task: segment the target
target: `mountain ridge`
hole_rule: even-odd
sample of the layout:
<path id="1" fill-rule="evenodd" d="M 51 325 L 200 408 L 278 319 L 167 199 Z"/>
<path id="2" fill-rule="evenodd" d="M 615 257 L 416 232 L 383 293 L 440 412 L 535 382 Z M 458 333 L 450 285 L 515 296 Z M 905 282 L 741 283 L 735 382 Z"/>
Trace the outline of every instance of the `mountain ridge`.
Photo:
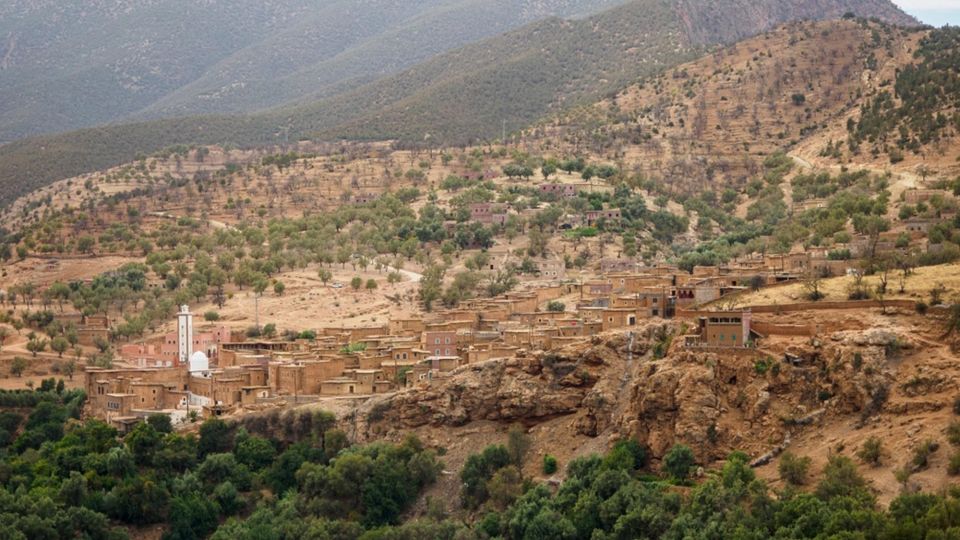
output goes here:
<path id="1" fill-rule="evenodd" d="M 320 4 L 315 0 L 282 0 L 229 2 L 218 0 L 182 6 L 171 0 L 107 1 L 81 6 L 19 0 L 0 17 L 0 36 L 7 36 L 7 44 L 0 44 L 0 113 L 0 141 L 108 123 L 214 113 L 248 113 L 312 95 L 312 91 L 358 78 L 360 82 L 387 74 L 443 52 L 550 15 L 569 15 L 599 11 L 626 0 L 413 0 L 335 0 Z"/>
<path id="2" fill-rule="evenodd" d="M 137 153 L 150 153 L 175 144 L 231 144 L 245 146 L 277 144 L 301 138 L 385 140 L 396 139 L 408 144 L 464 144 L 499 137 L 502 130 L 517 131 L 553 111 L 594 100 L 681 62 L 691 60 L 707 48 L 691 44 L 699 35 L 718 37 L 744 32 L 743 28 L 689 36 L 687 28 L 710 28 L 712 17 L 701 10 L 685 11 L 686 1 L 636 0 L 591 17 L 575 20 L 552 18 L 441 55 L 400 72 L 310 104 L 287 106 L 247 116 L 210 115 L 105 127 L 20 141 L 0 147 L 0 183 L 7 191 L 0 199 L 6 203 L 18 195 L 55 180 L 129 161 Z M 885 0 L 811 0 L 802 4 L 767 1 L 761 9 L 738 0 L 714 0 L 712 13 L 730 7 L 729 17 L 751 23 L 758 33 L 783 17 L 798 18 L 860 10 L 907 23 L 914 20 Z"/>

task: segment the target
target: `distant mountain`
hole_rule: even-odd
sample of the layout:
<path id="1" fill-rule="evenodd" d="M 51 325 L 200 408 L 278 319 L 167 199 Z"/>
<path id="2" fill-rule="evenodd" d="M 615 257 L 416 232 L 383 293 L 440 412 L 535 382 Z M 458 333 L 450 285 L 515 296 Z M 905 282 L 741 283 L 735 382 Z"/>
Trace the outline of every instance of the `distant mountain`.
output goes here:
<path id="1" fill-rule="evenodd" d="M 64 131 L 113 121 L 215 113 L 252 112 L 296 99 L 329 95 L 394 72 L 445 51 L 548 17 L 586 15 L 622 3 L 627 0 L 206 0 L 198 3 L 173 0 L 106 0 L 74 2 L 47 0 L 14 0 L 0 7 L 0 142 L 35 134 Z"/>
<path id="2" fill-rule="evenodd" d="M 636 0 L 596 15 L 576 20 L 549 18 L 433 58 L 392 75 L 364 84 L 341 82 L 338 89 L 317 90 L 330 96 L 244 116 L 205 116 L 163 120 L 87 130 L 26 140 L 0 147 L 0 202 L 55 180 L 127 161 L 139 152 L 149 153 L 170 145 L 228 143 L 240 145 L 274 144 L 299 138 L 395 139 L 430 144 L 466 143 L 498 137 L 503 129 L 518 130 L 557 110 L 592 101 L 681 62 L 695 58 L 713 44 L 732 42 L 746 35 L 755 35 L 792 19 L 839 18 L 849 12 L 907 26 L 917 23 L 887 0 Z M 525 3 L 540 6 L 574 6 L 566 3 Z"/>

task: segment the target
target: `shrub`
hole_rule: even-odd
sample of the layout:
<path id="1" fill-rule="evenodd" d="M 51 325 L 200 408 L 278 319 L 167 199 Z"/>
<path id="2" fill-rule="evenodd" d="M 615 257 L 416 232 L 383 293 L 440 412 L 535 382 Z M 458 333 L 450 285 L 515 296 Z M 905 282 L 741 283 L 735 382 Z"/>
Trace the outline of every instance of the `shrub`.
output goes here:
<path id="1" fill-rule="evenodd" d="M 773 359 L 768 357 L 757 360 L 754 365 L 754 369 L 756 374 L 761 376 L 766 374 L 774 363 Z"/>
<path id="2" fill-rule="evenodd" d="M 547 310 L 551 312 L 561 312 L 565 311 L 566 307 L 564 303 L 559 301 L 550 301 L 547 305 Z"/>
<path id="3" fill-rule="evenodd" d="M 852 363 L 853 369 L 858 372 L 860 371 L 863 365 L 863 355 L 859 352 L 855 352 Z"/>
<path id="4" fill-rule="evenodd" d="M 781 457 L 778 469 L 780 476 L 788 483 L 792 485 L 802 485 L 805 483 L 811 462 L 810 458 L 805 456 L 799 457 L 789 452 L 784 452 Z"/>
<path id="5" fill-rule="evenodd" d="M 854 463 L 849 458 L 839 455 L 833 455 L 829 457 L 821 480 L 816 489 L 815 494 L 820 498 L 827 501 L 839 497 L 852 497 L 859 500 L 872 500 L 873 496 L 870 492 L 867 482 L 859 473 Z"/>
<path id="6" fill-rule="evenodd" d="M 960 420 L 955 420 L 951 422 L 947 428 L 947 436 L 948 442 L 952 445 L 956 446 L 960 446 Z"/>
<path id="7" fill-rule="evenodd" d="M 542 469 L 544 474 L 551 475 L 555 473 L 558 468 L 558 464 L 557 459 L 553 456 L 548 454 L 543 457 L 543 465 Z"/>
<path id="8" fill-rule="evenodd" d="M 220 316 L 218 312 L 214 311 L 209 311 L 204 314 L 204 319 L 209 322 L 215 322 L 220 320 Z"/>
<path id="9" fill-rule="evenodd" d="M 914 449 L 912 461 L 915 470 L 922 470 L 927 468 L 929 464 L 929 457 L 939 449 L 939 443 L 932 440 L 926 440 L 921 443 Z"/>
<path id="10" fill-rule="evenodd" d="M 948 475 L 955 476 L 960 474 L 960 451 L 957 451 L 950 457 L 947 469 Z"/>
<path id="11" fill-rule="evenodd" d="M 960 415 L 960 396 L 957 396 L 954 401 L 953 404 L 953 410 L 954 414 L 959 415 Z"/>
<path id="12" fill-rule="evenodd" d="M 874 436 L 865 440 L 857 454 L 857 456 L 865 463 L 875 466 L 879 465 L 882 454 L 882 440 L 879 438 Z"/>
<path id="13" fill-rule="evenodd" d="M 664 468 L 673 478 L 681 482 L 687 479 L 695 463 L 695 457 L 692 450 L 688 447 L 682 444 L 675 444 L 667 453 L 663 458 Z"/>

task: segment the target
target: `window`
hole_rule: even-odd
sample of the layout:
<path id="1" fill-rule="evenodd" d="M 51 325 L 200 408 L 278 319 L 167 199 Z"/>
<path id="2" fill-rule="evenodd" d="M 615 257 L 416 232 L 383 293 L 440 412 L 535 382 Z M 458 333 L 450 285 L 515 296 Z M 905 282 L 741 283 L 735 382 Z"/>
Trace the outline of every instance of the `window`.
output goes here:
<path id="1" fill-rule="evenodd" d="M 438 345 L 442 342 L 441 341 L 440 338 L 436 338 L 435 340 L 435 344 Z"/>
<path id="2" fill-rule="evenodd" d="M 451 342 L 451 340 L 448 336 L 445 340 L 445 344 L 450 344 Z"/>

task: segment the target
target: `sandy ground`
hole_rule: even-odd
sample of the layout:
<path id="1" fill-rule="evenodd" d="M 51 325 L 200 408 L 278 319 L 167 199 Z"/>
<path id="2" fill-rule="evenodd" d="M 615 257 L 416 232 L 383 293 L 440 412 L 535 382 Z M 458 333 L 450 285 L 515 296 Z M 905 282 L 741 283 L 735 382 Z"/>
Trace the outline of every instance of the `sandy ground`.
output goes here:
<path id="1" fill-rule="evenodd" d="M 24 260 L 5 265 L 2 270 L 6 273 L 0 280 L 0 289 L 15 284 L 26 282 L 33 282 L 39 286 L 47 285 L 56 281 L 68 281 L 90 279 L 108 270 L 115 269 L 125 264 L 133 262 L 142 262 L 143 258 L 135 257 L 109 256 L 99 256 L 97 257 L 45 258 L 29 257 Z"/>
<path id="2" fill-rule="evenodd" d="M 419 311 L 416 299 L 418 284 L 407 279 L 393 285 L 387 282 L 387 273 L 353 271 L 349 265 L 343 269 L 337 265 L 331 269 L 334 275 L 330 283 L 324 285 L 317 276 L 316 269 L 285 273 L 276 277 L 287 286 L 283 296 L 274 295 L 272 287 L 258 300 L 250 289 L 235 292 L 222 310 L 209 303 L 193 307 L 193 312 L 201 314 L 211 310 L 221 314 L 221 323 L 236 329 L 245 329 L 255 324 L 257 305 L 259 303 L 260 325 L 274 323 L 280 331 L 287 329 L 299 330 L 341 326 L 354 327 L 387 323 L 391 317 L 406 317 Z M 352 289 L 350 283 L 354 276 L 360 276 L 365 285 L 368 279 L 375 279 L 378 286 L 374 291 Z M 173 322 L 167 322 L 164 326 L 173 329 Z"/>
<path id="3" fill-rule="evenodd" d="M 906 280 L 904 293 L 899 292 L 899 272 L 891 271 L 888 280 L 888 299 L 911 299 L 929 302 L 929 291 L 940 283 L 948 290 L 944 295 L 944 301 L 949 301 L 960 292 L 960 263 L 917 268 Z M 738 297 L 737 301 L 739 305 L 747 306 L 751 305 L 782 304 L 804 301 L 806 292 L 802 283 L 793 283 L 785 285 L 776 286 L 749 293 Z M 849 288 L 853 280 L 851 276 L 823 279 L 821 289 L 826 296 L 825 300 L 847 300 Z M 879 276 L 866 276 L 863 281 L 872 290 L 879 281 Z"/>

